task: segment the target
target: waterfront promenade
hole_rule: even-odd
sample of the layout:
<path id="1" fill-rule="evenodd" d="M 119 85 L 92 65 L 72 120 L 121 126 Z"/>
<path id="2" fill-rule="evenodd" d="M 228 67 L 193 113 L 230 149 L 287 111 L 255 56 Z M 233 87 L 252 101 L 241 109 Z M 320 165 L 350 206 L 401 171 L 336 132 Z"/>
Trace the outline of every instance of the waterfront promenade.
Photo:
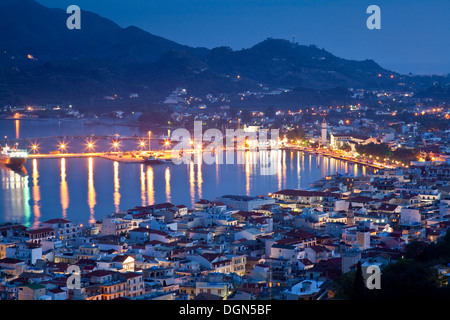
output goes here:
<path id="1" fill-rule="evenodd" d="M 138 136 L 100 135 L 78 136 L 48 136 L 30 139 L 31 138 L 17 139 L 9 139 L 9 142 L 17 143 L 24 142 L 32 143 L 29 158 L 32 159 L 49 159 L 72 158 L 84 158 L 95 157 L 102 158 L 123 163 L 144 163 L 146 157 L 150 155 L 150 150 L 143 151 L 150 140 L 160 142 L 161 145 L 165 146 L 165 149 L 158 148 L 151 151 L 151 155 L 158 154 L 158 158 L 167 161 L 172 160 L 170 147 L 173 142 L 168 136 L 154 135 L 150 135 L 147 137 Z M 332 158 L 377 169 L 392 169 L 403 166 L 397 163 L 379 161 L 375 159 L 360 157 L 356 157 L 336 150 L 320 148 L 315 148 L 299 146 L 298 144 L 285 143 L 278 149 L 293 151 L 300 151 L 309 154 Z M 52 151 L 48 153 L 38 153 L 37 144 L 46 140 L 56 140 L 60 141 L 81 140 L 86 141 L 88 151 L 82 152 L 68 152 L 67 148 L 61 143 L 59 147 L 59 151 Z M 107 140 L 111 141 L 114 151 L 110 151 L 94 152 L 94 140 Z M 139 141 L 141 149 L 130 151 L 120 150 L 120 142 L 125 141 Z M 251 150 L 247 148 L 236 148 L 233 150 Z M 223 151 L 227 151 L 226 146 Z M 202 148 L 206 147 L 202 144 Z"/>
<path id="2" fill-rule="evenodd" d="M 396 167 L 400 167 L 399 165 L 389 164 L 384 163 L 371 160 L 364 159 L 360 159 L 353 157 L 349 157 L 331 150 L 325 149 L 315 148 L 311 148 L 303 147 L 295 145 L 286 145 L 284 149 L 289 150 L 294 150 L 315 155 L 320 155 L 326 157 L 332 158 L 357 164 L 377 169 L 395 169 Z"/>
<path id="3" fill-rule="evenodd" d="M 123 152 L 96 152 L 74 153 L 57 153 L 35 154 L 29 154 L 29 159 L 49 159 L 72 158 L 83 158 L 96 157 L 124 163 L 144 163 L 145 157 L 148 156 L 148 152 L 136 151 L 125 151 Z M 296 146 L 286 146 L 280 149 L 292 151 L 299 151 L 310 154 L 323 156 L 353 163 L 377 169 L 393 169 L 399 166 L 398 165 L 388 164 L 363 159 L 351 158 L 329 150 L 324 150 L 313 148 L 307 148 Z M 151 154 L 157 154 L 158 159 L 167 160 L 171 161 L 171 150 L 154 150 Z"/>
<path id="4" fill-rule="evenodd" d="M 129 151 L 125 152 L 101 152 L 79 153 L 58 153 L 36 154 L 30 154 L 29 157 L 31 159 L 50 159 L 73 158 L 85 158 L 96 157 L 110 160 L 115 161 L 122 163 L 144 163 L 146 155 L 140 153 L 140 151 L 133 152 L 134 151 Z M 157 159 L 170 160 L 171 158 L 170 152 L 165 151 L 155 151 L 155 154 L 158 154 Z"/>

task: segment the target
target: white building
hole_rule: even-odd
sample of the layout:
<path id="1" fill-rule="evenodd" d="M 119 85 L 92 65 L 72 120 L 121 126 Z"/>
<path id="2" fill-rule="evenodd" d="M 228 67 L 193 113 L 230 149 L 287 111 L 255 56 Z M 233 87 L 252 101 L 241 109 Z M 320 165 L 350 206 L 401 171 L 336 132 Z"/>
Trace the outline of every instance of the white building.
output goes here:
<path id="1" fill-rule="evenodd" d="M 42 248 L 40 244 L 30 243 L 20 243 L 15 246 L 6 248 L 6 258 L 14 258 L 26 261 L 28 265 L 29 264 L 34 265 L 38 259 L 42 259 Z"/>
<path id="2" fill-rule="evenodd" d="M 353 249 L 360 250 L 364 250 L 370 248 L 370 231 L 367 229 L 360 229 L 356 226 L 348 228 L 347 228 L 343 230 L 342 236 L 342 240 Z"/>
<path id="3" fill-rule="evenodd" d="M 67 240 L 76 238 L 81 235 L 81 229 L 79 225 L 74 224 L 70 221 L 65 219 L 53 219 L 43 222 L 43 227 L 55 229 L 55 238 L 61 240 Z"/>
<path id="4" fill-rule="evenodd" d="M 119 235 L 122 233 L 126 233 L 130 230 L 132 225 L 131 221 L 127 221 L 122 219 L 118 217 L 106 217 L 102 219 L 101 233 L 104 235 Z"/>
<path id="5" fill-rule="evenodd" d="M 288 260 L 292 263 L 296 262 L 297 260 L 302 259 L 305 257 L 305 252 L 300 249 L 299 247 L 291 245 L 273 244 L 270 248 L 270 258 L 280 259 L 284 259 Z"/>
<path id="6" fill-rule="evenodd" d="M 403 225 L 407 226 L 420 225 L 421 221 L 421 215 L 419 210 L 417 209 L 402 208 L 400 214 L 400 224 Z"/>
<path id="7" fill-rule="evenodd" d="M 321 289 L 322 281 L 308 280 L 304 280 L 295 285 L 290 289 L 282 292 L 282 298 L 285 300 L 316 300 L 319 296 Z"/>
<path id="8" fill-rule="evenodd" d="M 369 137 L 358 134 L 352 133 L 343 133 L 339 134 L 331 132 L 330 135 L 330 145 L 333 149 L 337 149 L 341 147 L 346 143 L 349 144 L 352 149 L 352 151 L 355 151 L 355 145 L 358 144 L 366 145 L 371 143 L 378 144 L 379 142 L 376 138 L 372 137 Z"/>
<path id="9" fill-rule="evenodd" d="M 260 206 L 274 204 L 275 200 L 271 198 L 265 197 L 253 197 L 237 195 L 224 195 L 216 200 L 223 203 L 230 209 L 247 211 L 251 211 L 258 208 Z"/>

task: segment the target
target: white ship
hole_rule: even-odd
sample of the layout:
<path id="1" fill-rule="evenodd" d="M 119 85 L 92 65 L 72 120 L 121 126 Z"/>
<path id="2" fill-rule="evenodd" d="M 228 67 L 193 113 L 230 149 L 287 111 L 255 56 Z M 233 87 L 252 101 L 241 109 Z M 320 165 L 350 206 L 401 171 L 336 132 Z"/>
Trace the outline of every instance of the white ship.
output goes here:
<path id="1" fill-rule="evenodd" d="M 5 147 L 0 146 L 0 164 L 2 164 L 12 168 L 16 168 L 19 169 L 23 167 L 23 166 L 26 162 L 28 158 L 28 151 L 24 149 L 18 149 L 16 145 L 11 148 L 7 145 L 5 145 Z"/>

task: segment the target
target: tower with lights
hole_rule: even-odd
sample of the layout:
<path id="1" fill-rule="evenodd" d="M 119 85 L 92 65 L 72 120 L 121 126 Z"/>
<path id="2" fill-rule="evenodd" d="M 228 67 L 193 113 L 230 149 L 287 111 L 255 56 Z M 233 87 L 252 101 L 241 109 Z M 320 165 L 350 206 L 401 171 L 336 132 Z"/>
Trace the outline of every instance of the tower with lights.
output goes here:
<path id="1" fill-rule="evenodd" d="M 328 126 L 326 121 L 324 117 L 321 126 L 321 145 L 323 146 L 327 146 L 327 132 Z"/>

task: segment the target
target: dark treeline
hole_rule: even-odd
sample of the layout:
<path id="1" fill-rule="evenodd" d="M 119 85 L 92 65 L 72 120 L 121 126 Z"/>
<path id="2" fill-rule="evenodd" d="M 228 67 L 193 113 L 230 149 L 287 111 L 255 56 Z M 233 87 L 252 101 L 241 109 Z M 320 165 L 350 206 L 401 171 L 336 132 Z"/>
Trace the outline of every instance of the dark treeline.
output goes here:
<path id="1" fill-rule="evenodd" d="M 406 246 L 404 257 L 397 261 L 388 265 L 381 270 L 381 289 L 368 290 L 363 282 L 361 268 L 359 263 L 357 270 L 343 274 L 335 280 L 337 298 L 357 300 L 397 300 L 401 299 L 428 300 L 450 300 L 450 288 L 448 281 L 444 275 L 439 274 L 437 266 L 447 266 L 450 261 L 450 232 L 448 231 L 444 237 L 435 243 L 428 244 L 415 239 Z"/>

